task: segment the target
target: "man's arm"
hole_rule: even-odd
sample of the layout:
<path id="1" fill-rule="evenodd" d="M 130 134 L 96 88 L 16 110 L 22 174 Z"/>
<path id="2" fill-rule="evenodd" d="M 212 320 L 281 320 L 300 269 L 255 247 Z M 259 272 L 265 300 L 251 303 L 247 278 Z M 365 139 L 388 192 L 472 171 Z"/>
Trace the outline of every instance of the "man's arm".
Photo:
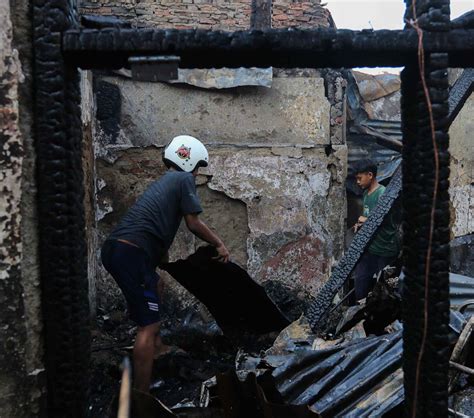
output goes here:
<path id="1" fill-rule="evenodd" d="M 218 254 L 218 259 L 224 262 L 228 262 L 230 254 L 222 241 L 204 222 L 200 220 L 198 214 L 188 214 L 184 216 L 186 224 L 189 230 L 195 235 L 199 238 L 203 240 L 216 247 Z"/>

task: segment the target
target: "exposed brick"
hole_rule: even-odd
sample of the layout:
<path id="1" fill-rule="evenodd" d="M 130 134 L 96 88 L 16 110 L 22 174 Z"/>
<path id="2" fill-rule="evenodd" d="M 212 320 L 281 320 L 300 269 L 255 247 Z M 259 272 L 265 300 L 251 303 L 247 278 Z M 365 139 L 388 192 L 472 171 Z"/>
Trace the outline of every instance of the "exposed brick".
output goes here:
<path id="1" fill-rule="evenodd" d="M 250 28 L 251 0 L 140 0 L 138 4 L 136 0 L 89 0 L 81 3 L 80 13 L 104 15 L 116 15 L 123 19 L 132 20 L 134 25 L 138 27 L 187 28 L 191 27 L 207 29 L 236 30 Z M 296 26 L 301 28 L 328 27 L 328 12 L 320 6 L 320 0 L 300 2 L 293 2 L 293 0 L 274 0 L 272 16 L 273 26 L 279 28 Z"/>
<path id="2" fill-rule="evenodd" d="M 274 18 L 272 19 L 279 21 L 285 21 L 289 19 L 290 18 L 286 15 L 284 14 L 280 14 L 272 17 Z"/>

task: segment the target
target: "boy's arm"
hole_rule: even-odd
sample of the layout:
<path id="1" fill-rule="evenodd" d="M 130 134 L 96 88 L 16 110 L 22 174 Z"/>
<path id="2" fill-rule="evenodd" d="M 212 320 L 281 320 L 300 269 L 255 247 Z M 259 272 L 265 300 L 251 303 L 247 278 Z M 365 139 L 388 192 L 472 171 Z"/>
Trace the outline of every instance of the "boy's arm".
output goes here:
<path id="1" fill-rule="evenodd" d="M 189 230 L 195 235 L 201 239 L 216 247 L 218 254 L 218 259 L 224 262 L 228 262 L 229 260 L 230 254 L 222 241 L 204 222 L 200 220 L 198 214 L 188 214 L 184 216 L 186 224 Z"/>

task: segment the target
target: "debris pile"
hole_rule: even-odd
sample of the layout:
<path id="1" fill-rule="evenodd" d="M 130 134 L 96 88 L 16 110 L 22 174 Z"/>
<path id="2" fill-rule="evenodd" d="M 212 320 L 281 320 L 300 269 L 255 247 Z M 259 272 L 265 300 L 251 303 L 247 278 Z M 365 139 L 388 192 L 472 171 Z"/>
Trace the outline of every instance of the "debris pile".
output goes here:
<path id="1" fill-rule="evenodd" d="M 304 315 L 291 324 L 267 296 L 262 287 L 255 283 L 244 270 L 232 263 L 226 265 L 214 262 L 209 248 L 203 248 L 186 260 L 168 264 L 164 268 L 208 307 L 216 320 L 203 325 L 191 315 L 186 322 L 198 321 L 194 333 L 202 332 L 204 340 L 209 327 L 217 329 L 216 333 L 222 336 L 221 345 L 216 347 L 216 340 L 201 347 L 188 347 L 190 353 L 176 352 L 159 359 L 155 364 L 154 373 L 157 377 L 149 395 L 129 391 L 127 399 L 132 399 L 130 416 L 145 417 L 298 417 L 387 416 L 400 415 L 404 399 L 402 361 L 403 351 L 400 285 L 397 268 L 386 268 L 379 274 L 376 286 L 365 300 L 354 306 L 333 303 L 326 323 L 315 333 Z M 473 349 L 474 319 L 452 309 L 450 325 L 452 354 L 450 388 L 452 410 L 470 408 L 473 383 Z"/>

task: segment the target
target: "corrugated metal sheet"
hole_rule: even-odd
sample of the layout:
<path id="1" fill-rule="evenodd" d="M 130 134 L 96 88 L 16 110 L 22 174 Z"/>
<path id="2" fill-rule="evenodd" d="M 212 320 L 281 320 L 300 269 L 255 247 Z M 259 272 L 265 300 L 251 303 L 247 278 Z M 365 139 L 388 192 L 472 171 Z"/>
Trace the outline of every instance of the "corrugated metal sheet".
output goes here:
<path id="1" fill-rule="evenodd" d="M 375 120 L 369 119 L 365 121 L 364 120 L 364 124 L 372 128 L 377 130 L 382 133 L 400 141 L 402 141 L 401 121 L 395 121 Z"/>
<path id="2" fill-rule="evenodd" d="M 379 181 L 383 181 L 389 179 L 397 169 L 401 162 L 401 154 L 395 151 L 378 144 L 374 137 L 356 132 L 356 129 L 351 129 L 347 138 L 348 150 L 348 178 L 345 186 L 356 195 L 360 195 L 362 192 L 355 183 L 353 168 L 356 162 L 365 159 L 372 159 L 378 166 L 379 171 L 377 176 Z M 365 120 L 364 124 L 398 141 L 402 141 L 401 123 L 396 121 L 370 120 Z"/>
<path id="3" fill-rule="evenodd" d="M 357 417 L 371 416 L 376 411 L 380 414 L 386 413 L 403 401 L 403 382 L 401 368 L 403 347 L 401 329 L 393 334 L 356 340 L 329 349 L 312 352 L 297 353 L 286 363 L 276 369 L 272 374 L 275 379 L 277 389 L 281 394 L 288 405 L 308 405 L 312 411 L 326 417 L 359 416 Z"/>
<path id="4" fill-rule="evenodd" d="M 361 417 L 384 416 L 402 404 L 404 400 L 402 362 L 403 349 L 402 326 L 394 322 L 395 332 L 386 335 L 355 339 L 347 342 L 337 343 L 323 349 L 297 349 L 286 354 L 279 348 L 278 352 L 271 352 L 261 357 L 244 356 L 244 362 L 239 362 L 241 369 L 238 373 L 245 373 L 238 378 L 235 373 L 225 379 L 217 377 L 218 395 L 228 411 L 240 410 L 241 414 L 227 416 L 284 417 Z M 465 319 L 459 312 L 451 311 L 450 326 L 453 342 L 457 340 L 466 323 Z"/>
<path id="5" fill-rule="evenodd" d="M 470 300 L 474 300 L 474 277 L 470 277 L 458 274 L 450 273 L 450 300 L 452 309 L 457 309 L 465 303 Z M 467 311 L 470 315 L 474 314 L 474 306 L 471 306 Z"/>

